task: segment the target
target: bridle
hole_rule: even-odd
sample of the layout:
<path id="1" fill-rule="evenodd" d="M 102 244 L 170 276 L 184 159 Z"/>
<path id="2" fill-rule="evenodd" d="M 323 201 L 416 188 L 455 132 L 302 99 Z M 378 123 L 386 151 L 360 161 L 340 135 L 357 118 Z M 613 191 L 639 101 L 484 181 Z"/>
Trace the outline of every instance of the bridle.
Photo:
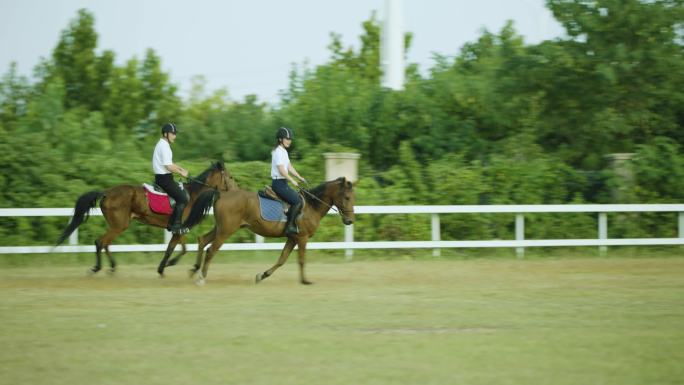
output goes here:
<path id="1" fill-rule="evenodd" d="M 299 187 L 299 191 L 307 195 L 317 201 L 328 207 L 328 210 L 332 210 L 331 209 L 339 214 L 342 214 L 344 218 L 349 218 L 344 209 L 336 205 L 332 205 L 325 202 L 315 195 L 307 190 L 307 189 Z"/>
<path id="2" fill-rule="evenodd" d="M 221 171 L 221 179 L 223 182 L 224 187 L 222 191 L 229 191 L 230 189 L 228 185 L 227 178 L 224 168 Z M 195 183 L 208 187 L 214 187 L 198 179 L 188 176 L 187 178 L 188 182 Z"/>
<path id="3" fill-rule="evenodd" d="M 339 208 L 336 207 L 325 202 L 307 190 L 307 189 L 299 187 L 301 188 L 298 188 L 300 192 L 304 193 L 310 197 L 328 207 L 328 210 L 332 209 L 333 210 L 337 212 L 338 212 Z"/>
<path id="4" fill-rule="evenodd" d="M 227 177 L 225 171 L 225 169 L 222 169 L 221 172 L 221 178 L 223 182 L 224 186 L 223 185 L 224 189 L 223 191 L 227 191 L 230 190 L 229 185 L 228 187 Z"/>

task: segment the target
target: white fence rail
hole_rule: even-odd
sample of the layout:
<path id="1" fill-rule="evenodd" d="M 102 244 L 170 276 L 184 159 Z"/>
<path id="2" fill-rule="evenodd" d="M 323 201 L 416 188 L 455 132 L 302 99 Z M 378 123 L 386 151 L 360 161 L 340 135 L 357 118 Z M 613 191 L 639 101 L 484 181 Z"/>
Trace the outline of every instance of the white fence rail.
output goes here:
<path id="1" fill-rule="evenodd" d="M 606 205 L 590 204 L 586 205 L 484 205 L 380 206 L 355 206 L 356 215 L 379 214 L 431 214 L 431 241 L 386 241 L 354 242 L 353 225 L 345 227 L 345 238 L 343 242 L 312 242 L 308 244 L 307 249 L 344 249 L 348 257 L 352 257 L 354 249 L 433 249 L 433 255 L 439 256 L 441 248 L 516 248 L 517 256 L 523 256 L 525 247 L 572 246 L 599 246 L 603 252 L 608 246 L 643 245 L 684 245 L 684 204 L 610 204 Z M 441 241 L 440 222 L 439 214 L 477 214 L 480 213 L 515 214 L 515 239 L 505 240 Z M 524 215 L 530 213 L 597 213 L 597 239 L 569 239 L 525 240 Z M 634 238 L 608 239 L 607 213 L 626 213 L 627 212 L 671 212 L 678 213 L 677 220 L 678 238 Z M 77 230 L 69 239 L 69 245 L 56 247 L 48 246 L 0 246 L 0 254 L 94 252 L 94 245 L 79 245 Z M 0 217 L 63 216 L 70 216 L 74 213 L 72 208 L 20 208 L 18 209 L 0 209 Z M 240 243 L 224 244 L 220 250 L 278 250 L 282 248 L 282 243 L 264 243 L 262 237 L 255 236 L 256 243 Z M 112 245 L 110 249 L 114 252 L 155 251 L 165 251 L 166 243 L 161 244 L 127 245 Z M 102 216 L 100 209 L 92 209 L 91 216 Z M 188 250 L 193 251 L 197 250 L 197 244 L 188 244 Z M 165 231 L 165 242 L 170 238 L 169 233 Z M 331 211 L 328 215 L 337 215 Z"/>

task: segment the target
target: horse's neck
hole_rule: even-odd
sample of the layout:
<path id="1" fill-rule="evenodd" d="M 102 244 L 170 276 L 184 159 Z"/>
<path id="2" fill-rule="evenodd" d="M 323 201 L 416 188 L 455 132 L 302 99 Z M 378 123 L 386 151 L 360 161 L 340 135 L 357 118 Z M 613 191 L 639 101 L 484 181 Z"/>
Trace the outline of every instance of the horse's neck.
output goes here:
<path id="1" fill-rule="evenodd" d="M 191 183 L 186 183 L 188 184 L 184 184 L 184 187 L 188 192 L 190 196 L 190 200 L 194 200 L 199 194 L 210 188 L 202 185 L 195 189 L 196 188 L 191 188 Z"/>
<path id="2" fill-rule="evenodd" d="M 320 197 L 316 197 L 322 202 L 316 202 L 318 207 L 312 210 L 314 210 L 320 218 L 324 217 L 332 207 L 332 198 L 328 195 L 331 195 L 327 189 Z"/>

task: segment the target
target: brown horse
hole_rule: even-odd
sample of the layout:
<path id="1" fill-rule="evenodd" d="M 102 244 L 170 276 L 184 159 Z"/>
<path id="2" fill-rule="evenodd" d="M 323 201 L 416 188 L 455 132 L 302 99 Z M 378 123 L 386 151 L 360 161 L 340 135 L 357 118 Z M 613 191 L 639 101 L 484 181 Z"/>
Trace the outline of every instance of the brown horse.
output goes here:
<path id="1" fill-rule="evenodd" d="M 91 191 L 84 194 L 77 199 L 74 210 L 74 214 L 69 223 L 58 239 L 56 245 L 60 244 L 88 218 L 90 210 L 100 201 L 100 207 L 107 224 L 107 231 L 95 241 L 96 251 L 96 263 L 88 272 L 97 273 L 101 268 L 101 250 L 104 249 L 111 265 L 110 272 L 115 272 L 116 263 L 109 250 L 109 246 L 117 236 L 124 232 L 129 226 L 131 219 L 136 219 L 140 222 L 157 227 L 166 228 L 170 215 L 158 214 L 152 211 L 149 207 L 144 188 L 140 185 L 123 184 L 115 186 L 103 192 L 97 191 Z M 189 178 L 189 183 L 184 184 L 185 189 L 189 192 L 190 198 L 184 212 L 189 212 L 192 205 L 199 194 L 208 189 L 220 189 L 224 191 L 237 189 L 237 185 L 233 178 L 221 162 L 216 162 L 196 178 Z M 175 258 L 168 262 L 169 266 L 175 264 L 186 251 L 185 236 L 180 234 L 174 234 L 169 242 L 165 255 L 165 263 L 177 244 L 181 242 L 182 250 Z M 159 266 L 158 272 L 163 275 L 163 267 Z"/>
<path id="2" fill-rule="evenodd" d="M 198 238 L 198 251 L 196 264 L 190 272 L 198 273 L 197 284 L 203 284 L 211 260 L 227 238 L 240 228 L 247 227 L 254 233 L 267 237 L 284 237 L 285 222 L 267 221 L 260 216 L 260 205 L 257 193 L 241 190 L 227 192 L 209 191 L 200 195 L 183 225 L 189 228 L 199 223 L 213 205 L 216 226 L 206 234 Z M 355 221 L 354 209 L 355 195 L 352 183 L 343 178 L 338 179 L 324 183 L 309 191 L 304 190 L 305 205 L 297 221 L 299 233 L 288 238 L 276 264 L 269 269 L 256 275 L 255 282 L 257 283 L 273 274 L 286 261 L 294 247 L 298 245 L 300 279 L 301 284 L 312 283 L 306 279 L 304 269 L 307 242 L 317 229 L 321 220 L 332 207 L 336 206 L 345 225 L 350 225 Z M 203 256 L 205 247 L 211 243 L 204 258 Z"/>

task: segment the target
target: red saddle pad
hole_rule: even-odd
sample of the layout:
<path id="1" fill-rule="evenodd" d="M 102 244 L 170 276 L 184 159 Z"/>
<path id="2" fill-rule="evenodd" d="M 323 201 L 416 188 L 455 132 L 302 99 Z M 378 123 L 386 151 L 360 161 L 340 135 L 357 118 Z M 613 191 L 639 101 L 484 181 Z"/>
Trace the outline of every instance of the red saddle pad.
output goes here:
<path id="1" fill-rule="evenodd" d="M 168 195 L 160 192 L 152 191 L 146 186 L 144 186 L 149 206 L 152 211 L 159 214 L 170 215 L 173 211 L 169 201 Z"/>

